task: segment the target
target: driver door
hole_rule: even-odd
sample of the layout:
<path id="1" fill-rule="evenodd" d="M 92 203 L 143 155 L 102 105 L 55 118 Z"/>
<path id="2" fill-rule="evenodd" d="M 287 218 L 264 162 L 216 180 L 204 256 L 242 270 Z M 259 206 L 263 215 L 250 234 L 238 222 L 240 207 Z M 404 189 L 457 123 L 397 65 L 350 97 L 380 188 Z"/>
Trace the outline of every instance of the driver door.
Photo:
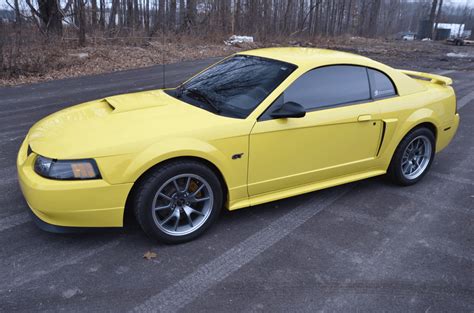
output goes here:
<path id="1" fill-rule="evenodd" d="M 303 74 L 280 96 L 255 125 L 250 136 L 248 190 L 250 196 L 301 186 L 363 171 L 370 169 L 377 154 L 382 134 L 382 123 L 377 102 L 372 101 L 366 67 L 357 66 L 335 65 L 316 69 Z M 298 103 L 306 109 L 306 115 L 301 118 L 271 118 L 271 112 L 289 101 Z"/>

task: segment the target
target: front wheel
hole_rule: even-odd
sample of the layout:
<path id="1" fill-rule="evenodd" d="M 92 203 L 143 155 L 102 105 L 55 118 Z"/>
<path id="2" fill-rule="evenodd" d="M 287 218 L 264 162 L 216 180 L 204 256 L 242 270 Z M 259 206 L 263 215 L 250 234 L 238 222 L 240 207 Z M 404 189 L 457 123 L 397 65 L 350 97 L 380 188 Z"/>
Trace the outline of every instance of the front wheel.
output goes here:
<path id="1" fill-rule="evenodd" d="M 176 161 L 162 166 L 151 172 L 139 183 L 134 202 L 134 209 L 137 220 L 147 235 L 166 243 L 181 243 L 194 239 L 205 231 L 217 218 L 223 205 L 223 194 L 222 187 L 218 178 L 214 172 L 206 166 L 198 162 L 192 161 Z"/>
<path id="2" fill-rule="evenodd" d="M 434 158 L 435 152 L 435 138 L 431 130 L 424 128 L 418 128 L 410 132 L 400 143 L 396 150 L 391 162 L 388 172 L 389 176 L 395 183 L 406 186 L 414 184 L 421 180 L 428 171 Z"/>

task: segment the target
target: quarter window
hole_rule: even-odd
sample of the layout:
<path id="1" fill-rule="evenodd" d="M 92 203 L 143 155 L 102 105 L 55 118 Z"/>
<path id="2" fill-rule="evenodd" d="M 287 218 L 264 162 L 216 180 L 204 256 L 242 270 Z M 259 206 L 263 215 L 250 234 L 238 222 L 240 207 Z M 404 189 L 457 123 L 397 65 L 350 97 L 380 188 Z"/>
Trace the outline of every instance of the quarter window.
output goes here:
<path id="1" fill-rule="evenodd" d="M 307 111 L 325 107 L 358 102 L 371 99 L 371 97 L 366 67 L 343 65 L 335 65 L 315 69 L 304 74 L 285 90 L 283 102 L 287 102 L 291 101 L 301 104 Z"/>
<path id="2" fill-rule="evenodd" d="M 389 97 L 396 95 L 396 91 L 394 86 L 391 80 L 383 73 L 377 70 L 372 69 L 368 69 L 369 76 L 372 90 L 372 96 L 374 99 L 378 99 L 382 98 Z"/>

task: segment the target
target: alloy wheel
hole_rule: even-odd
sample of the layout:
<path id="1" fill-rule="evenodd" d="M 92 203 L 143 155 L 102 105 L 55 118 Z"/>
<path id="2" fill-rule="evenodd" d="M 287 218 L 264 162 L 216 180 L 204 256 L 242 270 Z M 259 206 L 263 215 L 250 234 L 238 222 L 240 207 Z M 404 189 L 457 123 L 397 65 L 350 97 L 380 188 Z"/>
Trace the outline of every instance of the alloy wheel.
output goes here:
<path id="1" fill-rule="evenodd" d="M 423 173 L 429 165 L 432 153 L 432 145 L 429 139 L 425 135 L 421 135 L 414 138 L 406 147 L 404 151 L 402 156 L 401 167 L 402 173 L 405 178 L 411 180 L 415 179 L 423 174 Z"/>
<path id="2" fill-rule="evenodd" d="M 181 174 L 168 179 L 165 183 L 160 186 L 154 197 L 151 210 L 153 215 L 153 219 L 157 227 L 167 234 L 174 236 L 182 236 L 193 232 L 200 228 L 206 221 L 209 217 L 212 211 L 214 198 L 212 189 L 207 181 L 203 178 L 194 174 Z"/>

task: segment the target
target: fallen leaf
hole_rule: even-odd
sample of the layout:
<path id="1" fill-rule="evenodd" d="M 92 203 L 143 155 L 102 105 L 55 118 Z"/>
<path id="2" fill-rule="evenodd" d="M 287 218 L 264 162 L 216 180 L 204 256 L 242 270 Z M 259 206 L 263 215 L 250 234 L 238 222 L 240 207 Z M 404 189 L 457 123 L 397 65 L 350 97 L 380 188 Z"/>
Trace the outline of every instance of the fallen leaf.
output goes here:
<path id="1" fill-rule="evenodd" d="M 148 260 L 150 260 L 157 257 L 157 254 L 153 252 L 149 251 L 148 251 L 143 255 L 143 259 L 144 258 Z"/>

